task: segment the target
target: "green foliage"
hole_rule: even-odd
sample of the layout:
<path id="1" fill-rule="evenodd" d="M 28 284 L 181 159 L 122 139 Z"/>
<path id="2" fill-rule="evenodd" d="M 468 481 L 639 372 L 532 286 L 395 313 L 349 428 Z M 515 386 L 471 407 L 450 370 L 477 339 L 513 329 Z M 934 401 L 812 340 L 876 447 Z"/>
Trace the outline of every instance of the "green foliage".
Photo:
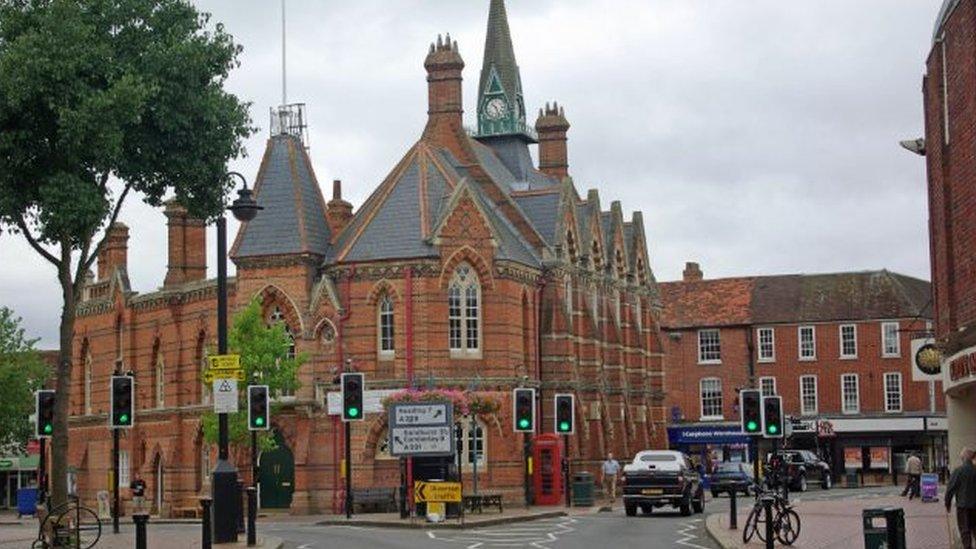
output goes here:
<path id="1" fill-rule="evenodd" d="M 20 325 L 21 319 L 14 316 L 14 312 L 5 307 L 0 307 L 0 387 L 3 387 L 3 398 L 0 398 L 0 449 L 14 448 L 18 450 L 22 449 L 30 437 L 33 429 L 27 417 L 33 413 L 34 401 L 33 392 L 41 388 L 48 375 L 48 367 L 43 361 L 39 352 L 34 349 L 35 340 L 27 339 Z"/>
<path id="2" fill-rule="evenodd" d="M 240 355 L 245 378 L 255 384 L 268 385 L 272 400 L 283 394 L 291 394 L 299 388 L 297 373 L 300 366 L 307 361 L 307 353 L 298 354 L 294 359 L 288 357 L 292 341 L 281 322 L 268 326 L 262 316 L 261 300 L 255 297 L 245 308 L 235 315 L 228 339 L 230 352 Z M 230 444 L 241 446 L 249 444 L 250 436 L 247 426 L 247 397 L 245 385 L 240 384 L 240 413 L 228 415 L 229 438 Z M 204 415 L 202 421 L 205 440 L 210 443 L 217 443 L 217 415 L 210 410 Z M 274 448 L 273 436 L 268 432 L 260 432 L 258 439 L 261 450 Z M 272 422 L 280 406 L 272 402 L 271 410 Z"/>

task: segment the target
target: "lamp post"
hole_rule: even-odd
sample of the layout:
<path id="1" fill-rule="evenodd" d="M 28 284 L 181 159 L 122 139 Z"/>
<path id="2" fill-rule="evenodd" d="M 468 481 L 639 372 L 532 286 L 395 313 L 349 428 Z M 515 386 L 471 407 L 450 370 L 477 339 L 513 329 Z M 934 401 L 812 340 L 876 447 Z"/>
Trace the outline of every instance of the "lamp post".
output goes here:
<path id="1" fill-rule="evenodd" d="M 214 528 L 214 542 L 219 543 L 237 542 L 237 528 L 236 511 L 240 498 L 237 481 L 238 473 L 236 466 L 229 462 L 228 419 L 226 413 L 219 413 L 218 418 L 218 440 L 219 454 L 217 463 L 212 475 L 212 485 Z M 228 310 L 227 305 L 227 249 L 226 217 L 222 215 L 216 220 L 217 232 L 217 313 L 218 335 L 218 354 L 225 355 L 227 351 Z M 240 173 L 230 172 L 227 177 L 238 177 L 243 183 L 243 188 L 238 191 L 238 197 L 229 208 L 237 220 L 244 222 L 253 220 L 259 210 L 264 209 L 254 200 L 252 191 L 248 189 L 246 179 Z"/>

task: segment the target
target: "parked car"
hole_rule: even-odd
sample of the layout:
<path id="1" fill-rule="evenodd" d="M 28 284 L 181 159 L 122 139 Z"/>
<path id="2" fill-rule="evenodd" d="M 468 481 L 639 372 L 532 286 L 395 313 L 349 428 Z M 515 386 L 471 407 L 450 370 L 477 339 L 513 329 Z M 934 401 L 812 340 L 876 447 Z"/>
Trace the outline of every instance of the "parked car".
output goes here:
<path id="1" fill-rule="evenodd" d="M 748 496 L 753 484 L 753 478 L 752 465 L 738 462 L 724 462 L 718 464 L 714 472 L 711 476 L 711 493 L 713 497 L 718 497 L 719 494 L 724 493 L 732 494 L 740 492 Z"/>
<path id="2" fill-rule="evenodd" d="M 824 490 L 832 488 L 832 479 L 830 467 L 815 454 L 808 450 L 782 450 L 776 453 L 781 456 L 785 463 L 787 477 L 790 483 L 790 490 L 794 491 L 805 492 L 811 482 L 819 483 Z"/>
<path id="3" fill-rule="evenodd" d="M 704 510 L 704 494 L 701 477 L 685 454 L 675 451 L 639 451 L 632 463 L 625 465 L 622 480 L 622 491 L 626 516 L 635 516 L 639 507 L 644 514 L 651 514 L 654 508 L 669 505 L 678 508 L 683 516 L 688 516 L 693 512 L 701 514 Z"/>

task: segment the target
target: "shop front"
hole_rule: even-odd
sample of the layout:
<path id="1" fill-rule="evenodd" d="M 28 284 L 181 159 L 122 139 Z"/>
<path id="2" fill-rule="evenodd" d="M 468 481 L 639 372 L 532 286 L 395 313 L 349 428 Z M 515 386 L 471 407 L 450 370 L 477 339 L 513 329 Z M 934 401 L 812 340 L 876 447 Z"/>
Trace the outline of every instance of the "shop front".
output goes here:
<path id="1" fill-rule="evenodd" d="M 20 488 L 37 487 L 37 473 L 39 462 L 39 456 L 35 455 L 23 456 L 0 457 L 0 509 L 15 509 L 17 505 L 17 493 Z"/>
<path id="2" fill-rule="evenodd" d="M 718 462 L 750 462 L 753 458 L 754 453 L 750 446 L 749 437 L 742 433 L 740 423 L 690 423 L 668 427 L 668 437 L 670 449 L 685 452 L 694 463 L 703 465 L 707 470 L 711 470 L 711 465 Z"/>
<path id="3" fill-rule="evenodd" d="M 945 389 L 948 424 L 948 452 L 950 457 L 949 466 L 954 468 L 958 463 L 958 456 L 963 447 L 976 448 L 976 346 L 970 346 L 953 354 L 942 360 L 943 385 Z"/>

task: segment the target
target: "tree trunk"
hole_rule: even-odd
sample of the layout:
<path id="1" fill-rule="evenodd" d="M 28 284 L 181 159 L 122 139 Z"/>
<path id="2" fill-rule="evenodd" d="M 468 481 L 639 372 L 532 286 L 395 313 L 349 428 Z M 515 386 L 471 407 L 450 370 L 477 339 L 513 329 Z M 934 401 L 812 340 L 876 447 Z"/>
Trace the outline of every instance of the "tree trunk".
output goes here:
<path id="1" fill-rule="evenodd" d="M 64 265 L 59 270 L 59 281 L 62 287 L 63 303 L 59 334 L 60 344 L 56 374 L 56 391 L 53 435 L 51 441 L 50 489 L 51 507 L 56 506 L 66 501 L 67 497 L 68 431 L 68 423 L 71 383 L 73 334 L 76 315 L 76 296 L 69 265 Z"/>

